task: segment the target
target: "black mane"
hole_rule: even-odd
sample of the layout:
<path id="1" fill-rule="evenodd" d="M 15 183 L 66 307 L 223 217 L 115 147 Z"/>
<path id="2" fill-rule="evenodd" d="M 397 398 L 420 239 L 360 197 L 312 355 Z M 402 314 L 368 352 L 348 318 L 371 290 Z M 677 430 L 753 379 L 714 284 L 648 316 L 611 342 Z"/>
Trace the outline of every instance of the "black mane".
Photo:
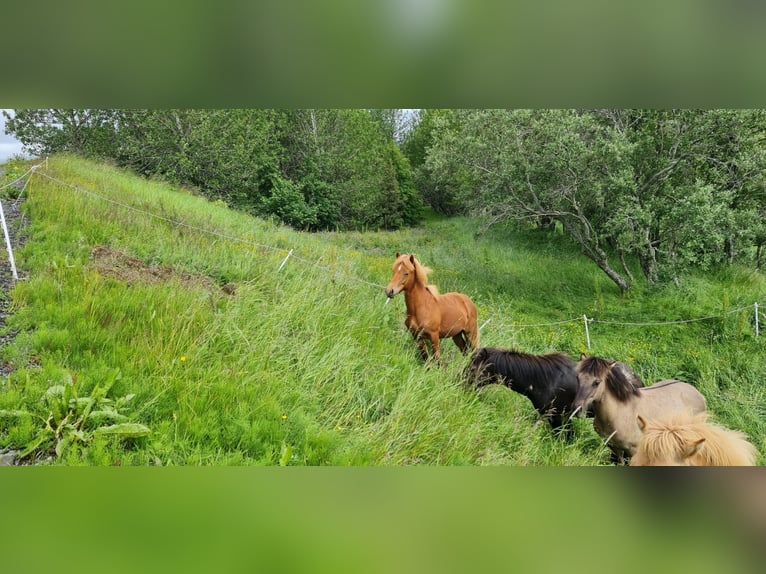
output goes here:
<path id="1" fill-rule="evenodd" d="M 507 350 L 489 347 L 484 347 L 476 350 L 466 371 L 466 375 L 473 384 L 478 387 L 494 383 L 499 383 L 529 398 L 539 413 L 547 417 L 551 425 L 556 428 L 564 423 L 563 415 L 571 411 L 571 404 L 577 392 L 577 364 L 569 357 L 561 352 L 544 355 L 535 355 L 514 350 Z"/>
<path id="2" fill-rule="evenodd" d="M 543 383 L 557 376 L 562 370 L 575 369 L 576 363 L 564 353 L 555 353 L 544 355 L 535 355 L 511 349 L 507 350 L 485 347 L 486 353 L 481 361 L 487 366 L 491 365 L 491 370 L 505 378 L 508 384 L 514 381 L 537 383 Z"/>

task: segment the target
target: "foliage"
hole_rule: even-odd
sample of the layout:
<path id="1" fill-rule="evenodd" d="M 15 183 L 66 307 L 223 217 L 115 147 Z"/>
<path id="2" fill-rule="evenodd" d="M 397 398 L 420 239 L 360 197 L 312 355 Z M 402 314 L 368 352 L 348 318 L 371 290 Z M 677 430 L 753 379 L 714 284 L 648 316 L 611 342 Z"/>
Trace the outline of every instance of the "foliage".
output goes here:
<path id="1" fill-rule="evenodd" d="M 482 344 L 541 353 L 561 351 L 575 358 L 583 351 L 627 361 L 646 382 L 675 377 L 689 381 L 702 391 L 716 420 L 746 433 L 763 454 L 766 450 L 765 338 L 753 335 L 752 304 L 766 292 L 764 275 L 736 264 L 680 275 L 679 287 L 650 285 L 639 275 L 625 296 L 595 267 L 582 260 L 568 236 L 498 224 L 478 236 L 482 223 L 475 219 L 430 216 L 426 225 L 399 231 L 302 233 L 230 209 L 218 202 L 105 165 L 69 156 L 54 156 L 47 173 L 105 198 L 95 197 L 36 175 L 30 181 L 25 208 L 31 222 L 30 237 L 16 259 L 30 277 L 13 288 L 7 330 L 20 333 L 0 349 L 0 360 L 13 371 L 0 379 L 0 448 L 25 449 L 44 438 L 36 452 L 61 452 L 48 464 L 143 465 L 606 465 L 610 456 L 589 420 L 577 420 L 575 437 L 569 444 L 553 437 L 524 397 L 493 385 L 477 393 L 462 384 L 464 359 L 451 343 L 444 346 L 444 367 L 424 369 L 404 324 L 404 301 L 384 296 L 395 250 L 413 251 L 434 270 L 430 278 L 443 290 L 469 293 L 478 307 Z M 708 320 L 674 325 L 629 326 L 597 322 L 590 325 L 591 349 L 587 348 L 581 321 L 527 328 L 583 316 L 640 323 L 714 317 Z M 128 280 L 94 258 L 96 244 L 130 255 L 132 275 Z M 142 425 L 152 431 L 142 438 L 128 436 L 142 427 L 110 427 L 121 424 Z M 109 408 L 126 418 L 94 418 L 93 413 Z M 288 248 L 297 255 L 278 270 Z M 108 435 L 121 428 L 123 439 Z"/>
<path id="2" fill-rule="evenodd" d="M 194 187 L 211 199 L 220 199 L 233 207 L 272 217 L 300 229 L 396 228 L 419 219 L 419 204 L 412 188 L 408 164 L 400 159 L 395 141 L 402 122 L 399 110 L 305 110 L 237 109 L 209 110 L 191 109 L 127 110 L 17 110 L 6 129 L 35 153 L 69 152 L 110 159 L 147 176 L 158 176 L 170 182 Z"/>
<path id="3" fill-rule="evenodd" d="M 406 135 L 402 144 L 402 150 L 412 166 L 414 182 L 424 202 L 438 212 L 447 215 L 465 214 L 465 204 L 458 200 L 461 178 L 453 171 L 436 171 L 426 161 L 430 149 L 437 137 L 445 139 L 455 135 L 454 111 L 446 109 L 427 109 L 419 111 L 416 124 Z M 455 140 L 451 139 L 454 145 L 459 145 Z"/>
<path id="4" fill-rule="evenodd" d="M 0 178 L 0 186 L 4 187 L 0 191 L 0 197 L 5 198 L 15 199 L 19 196 L 20 192 L 23 187 L 24 181 L 20 180 L 29 168 L 27 167 L 28 162 L 19 158 L 12 158 L 4 164 Z"/>
<path id="5" fill-rule="evenodd" d="M 114 130 L 116 118 L 115 110 L 91 109 L 16 109 L 13 115 L 3 111 L 6 120 L 5 129 L 7 133 L 15 136 L 32 155 L 41 156 L 63 151 L 67 151 L 84 155 L 105 157 L 114 152 L 116 143 Z"/>
<path id="6" fill-rule="evenodd" d="M 558 220 L 582 248 L 584 254 L 596 263 L 624 291 L 629 283 L 615 271 L 608 260 L 602 223 L 610 216 L 605 206 L 630 178 L 621 141 L 616 140 L 589 115 L 565 110 L 506 111 L 500 110 L 472 110 L 460 112 L 457 119 L 458 129 L 449 128 L 431 149 L 427 162 L 433 172 L 462 183 L 459 193 L 461 201 L 486 217 L 492 223 L 510 218 L 539 222 L 542 218 Z"/>
<path id="7" fill-rule="evenodd" d="M 449 121 L 437 122 L 424 162 L 433 187 L 448 187 L 459 205 L 481 215 L 489 225 L 519 218 L 543 226 L 555 219 L 584 252 L 623 291 L 634 282 L 627 258 L 636 257 L 648 282 L 677 281 L 684 271 L 748 257 L 753 247 L 763 246 L 763 210 L 766 187 L 766 151 L 763 145 L 764 112 L 760 110 L 592 110 L 461 110 Z M 618 258 L 621 269 L 611 261 Z"/>
<path id="8" fill-rule="evenodd" d="M 99 437 L 116 437 L 122 439 L 133 439 L 147 436 L 150 431 L 145 425 L 131 422 L 125 412 L 135 395 L 131 394 L 114 399 L 106 397 L 120 375 L 118 369 L 106 374 L 105 380 L 94 385 L 84 384 L 74 379 L 70 373 L 57 373 L 61 382 L 49 386 L 37 400 L 30 399 L 24 407 L 11 410 L 0 410 L 0 420 L 4 420 L 10 425 L 9 431 L 12 435 L 20 426 L 18 420 L 27 422 L 31 436 L 23 450 L 19 454 L 19 458 L 40 459 L 52 454 L 59 458 L 74 446 L 86 447 Z M 88 396 L 84 396 L 77 388 L 90 387 Z M 27 377 L 31 378 L 34 374 L 28 372 Z M 27 385 L 32 385 L 28 378 Z"/>

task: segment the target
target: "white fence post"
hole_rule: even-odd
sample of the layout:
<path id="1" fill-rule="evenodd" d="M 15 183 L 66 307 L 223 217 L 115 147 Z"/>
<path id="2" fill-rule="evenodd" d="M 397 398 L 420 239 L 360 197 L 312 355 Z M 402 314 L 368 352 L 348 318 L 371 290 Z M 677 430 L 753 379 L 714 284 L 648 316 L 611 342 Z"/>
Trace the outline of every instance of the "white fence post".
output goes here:
<path id="1" fill-rule="evenodd" d="M 583 314 L 584 325 L 585 329 L 586 341 L 587 347 L 590 351 L 591 347 L 591 343 L 590 339 L 588 323 L 588 319 L 586 314 Z"/>
<path id="2" fill-rule="evenodd" d="M 292 254 L 293 253 L 293 249 L 290 249 L 287 255 L 282 262 L 278 269 L 278 272 L 280 272 L 285 265 L 287 261 Z"/>
<path id="3" fill-rule="evenodd" d="M 4 234 L 11 267 L 12 271 L 13 279 L 18 281 L 18 276 L 17 272 L 8 228 L 7 227 L 2 206 L 2 201 L 0 201 L 0 221 L 1 221 Z"/>

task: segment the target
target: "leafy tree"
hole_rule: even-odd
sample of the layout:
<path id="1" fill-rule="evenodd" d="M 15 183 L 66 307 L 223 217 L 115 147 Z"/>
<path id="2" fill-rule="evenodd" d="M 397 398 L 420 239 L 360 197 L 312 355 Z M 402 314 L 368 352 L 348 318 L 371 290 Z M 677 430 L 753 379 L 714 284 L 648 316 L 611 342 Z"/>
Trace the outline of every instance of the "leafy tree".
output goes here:
<path id="1" fill-rule="evenodd" d="M 394 142 L 404 122 L 401 110 L 289 110 L 255 109 L 213 110 L 185 109 L 139 110 L 17 110 L 16 117 L 9 120 L 8 129 L 37 154 L 65 151 L 113 159 L 145 175 L 160 176 L 172 182 L 193 186 L 210 197 L 223 199 L 237 207 L 268 216 L 275 215 L 284 222 L 302 229 L 396 228 L 417 221 L 420 204 L 412 182 L 411 169 Z"/>
<path id="2" fill-rule="evenodd" d="M 455 177 L 461 183 L 460 200 L 487 219 L 489 224 L 512 219 L 525 219 L 538 223 L 542 217 L 558 221 L 580 246 L 584 254 L 593 261 L 623 290 L 629 288 L 631 282 L 611 264 L 607 250 L 609 236 L 602 231 L 610 213 L 605 207 L 606 203 L 631 181 L 631 168 L 627 161 L 626 142 L 601 125 L 590 115 L 567 110 L 467 110 L 457 115 L 457 127 L 442 132 L 430 150 L 426 163 L 434 174 Z"/>
<path id="3" fill-rule="evenodd" d="M 461 176 L 456 173 L 443 171 L 433 172 L 430 165 L 426 163 L 428 152 L 438 134 L 439 140 L 445 140 L 454 134 L 455 127 L 454 123 L 455 111 L 447 109 L 420 109 L 415 117 L 412 128 L 404 135 L 401 148 L 403 153 L 410 163 L 413 176 L 413 182 L 423 202 L 438 212 L 448 215 L 455 215 L 467 212 L 467 206 L 460 202 L 457 197 L 459 192 Z M 458 168 L 457 164 L 451 167 Z"/>
<path id="4" fill-rule="evenodd" d="M 754 245 L 763 245 L 764 178 L 766 162 L 763 146 L 764 111 L 757 110 L 466 110 L 458 112 L 450 122 L 436 122 L 425 162 L 434 188 L 450 185 L 456 202 L 483 216 L 488 224 L 513 219 L 525 219 L 538 223 L 556 219 L 588 256 L 624 291 L 633 281 L 626 259 L 636 257 L 648 282 L 676 280 L 684 270 L 734 261 Z M 614 254 L 620 259 L 621 271 L 609 261 Z"/>
<path id="5" fill-rule="evenodd" d="M 713 264 L 732 261 L 752 246 L 759 227 L 758 206 L 763 205 L 765 156 L 760 134 L 764 123 L 764 113 L 759 110 L 602 110 L 595 113 L 632 144 L 634 183 L 615 205 L 618 215 L 612 219 L 612 231 L 620 249 L 637 255 L 646 278 L 651 282 L 678 278 L 679 273 L 690 267 L 706 268 Z"/>
<path id="6" fill-rule="evenodd" d="M 261 199 L 271 188 L 284 151 L 278 138 L 283 122 L 283 114 L 274 110 L 139 110 L 123 112 L 120 123 L 121 161 L 146 174 L 159 174 L 173 181 L 198 187 L 207 195 L 225 200 L 240 208 L 252 209 L 261 204 Z"/>
<path id="7" fill-rule="evenodd" d="M 16 109 L 13 116 L 3 110 L 6 121 L 5 129 L 8 134 L 12 135 L 22 143 L 27 151 L 33 155 L 40 156 L 62 151 L 66 151 L 89 156 L 107 156 L 113 153 L 116 145 L 115 132 L 116 113 L 112 110 L 94 109 Z"/>
<path id="8" fill-rule="evenodd" d="M 301 187 L 308 205 L 317 211 L 317 228 L 396 228 L 413 219 L 416 205 L 408 178 L 403 174 L 407 167 L 394 152 L 389 123 L 381 122 L 379 115 L 366 110 L 312 110 L 288 111 L 288 128 L 284 131 L 285 160 L 282 165 L 282 172 Z"/>

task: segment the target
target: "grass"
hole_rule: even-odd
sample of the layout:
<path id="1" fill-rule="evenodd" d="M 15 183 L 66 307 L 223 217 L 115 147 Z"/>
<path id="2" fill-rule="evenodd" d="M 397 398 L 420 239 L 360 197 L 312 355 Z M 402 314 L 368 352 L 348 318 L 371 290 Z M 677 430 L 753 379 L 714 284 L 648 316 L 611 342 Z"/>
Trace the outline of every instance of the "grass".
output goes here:
<path id="1" fill-rule="evenodd" d="M 562 235 L 506 228 L 480 233 L 480 224 L 469 218 L 429 217 L 421 227 L 393 232 L 305 234 L 228 209 L 224 204 L 105 165 L 67 156 L 51 157 L 46 176 L 35 175 L 27 188 L 26 210 L 31 221 L 28 243 L 15 258 L 28 279 L 17 284 L 11 295 L 14 312 L 7 329 L 21 333 L 0 351 L 0 360 L 13 363 L 14 372 L 0 380 L 0 447 L 30 450 L 30 457 L 67 465 L 607 465 L 609 456 L 589 421 L 577 420 L 575 438 L 568 443 L 551 436 L 526 398 L 496 386 L 477 393 L 463 387 L 460 375 L 466 362 L 451 342 L 444 342 L 445 366 L 425 369 L 403 324 L 404 298 L 387 301 L 383 292 L 395 251 L 413 252 L 434 271 L 432 279 L 442 291 L 457 290 L 470 294 L 478 306 L 483 344 L 539 352 L 564 351 L 574 358 L 586 351 L 627 361 L 647 382 L 675 376 L 694 383 L 706 396 L 717 421 L 746 432 L 762 453 L 766 453 L 766 356 L 763 337 L 754 337 L 751 311 L 729 312 L 765 299 L 766 278 L 750 269 L 734 268 L 685 277 L 679 287 L 653 287 L 640 283 L 625 296 Z M 716 316 L 710 320 L 668 326 L 590 325 L 592 349 L 587 349 L 581 315 L 623 322 L 650 322 Z M 570 319 L 578 320 L 554 326 L 525 327 Z"/>

